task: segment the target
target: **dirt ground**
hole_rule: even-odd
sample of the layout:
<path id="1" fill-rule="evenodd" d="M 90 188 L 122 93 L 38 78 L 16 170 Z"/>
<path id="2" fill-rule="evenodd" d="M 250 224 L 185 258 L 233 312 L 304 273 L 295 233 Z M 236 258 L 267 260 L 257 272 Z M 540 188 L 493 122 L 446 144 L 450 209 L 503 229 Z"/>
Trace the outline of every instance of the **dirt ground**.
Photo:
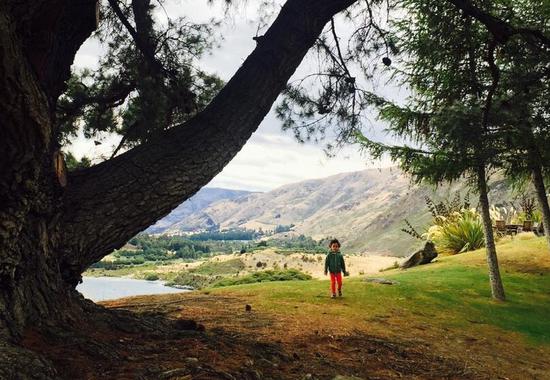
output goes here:
<path id="1" fill-rule="evenodd" d="M 293 320 L 292 313 L 275 314 L 256 310 L 253 305 L 247 310 L 247 300 L 234 295 L 216 295 L 194 292 L 186 294 L 135 297 L 102 303 L 112 312 L 137 315 L 152 329 L 136 330 L 131 318 L 125 323 L 81 326 L 80 332 L 86 341 L 72 335 L 64 337 L 55 332 L 50 335 L 31 330 L 25 335 L 24 346 L 40 352 L 53 361 L 62 379 L 170 379 L 175 380 L 230 379 L 469 379 L 509 379 L 545 378 L 538 351 L 523 357 L 523 362 L 531 360 L 530 367 L 540 366 L 538 373 L 526 373 L 523 367 L 510 362 L 506 371 L 509 376 L 502 376 L 498 361 L 489 366 L 483 364 L 486 354 L 482 342 L 468 341 L 458 344 L 452 335 L 455 351 L 443 349 L 449 341 L 428 328 L 415 331 L 414 337 L 403 334 L 399 337 L 381 333 L 381 325 L 389 323 L 382 318 L 369 324 L 352 327 L 338 325 L 322 314 L 310 320 Z M 171 324 L 169 330 L 155 331 L 155 324 L 167 321 Z M 463 355 L 456 353 L 464 344 L 472 348 Z M 511 360 L 505 355 L 502 360 Z"/>

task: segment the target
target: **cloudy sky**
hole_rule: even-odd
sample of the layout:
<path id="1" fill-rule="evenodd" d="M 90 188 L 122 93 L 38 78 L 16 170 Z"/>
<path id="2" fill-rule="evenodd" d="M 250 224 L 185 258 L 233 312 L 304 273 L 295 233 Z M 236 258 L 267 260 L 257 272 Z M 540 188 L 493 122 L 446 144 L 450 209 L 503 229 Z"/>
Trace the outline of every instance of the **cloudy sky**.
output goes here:
<path id="1" fill-rule="evenodd" d="M 339 173 L 360 170 L 370 167 L 380 167 L 389 166 L 388 162 L 373 162 L 361 154 L 356 147 L 347 147 L 338 152 L 334 158 L 328 158 L 323 151 L 323 146 L 310 143 L 300 144 L 295 141 L 291 133 L 281 131 L 281 124 L 271 111 L 246 145 L 216 178 L 207 186 L 260 191 L 267 191 L 282 185 L 307 179 L 324 177 Z M 251 38 L 257 34 L 259 22 L 255 2 L 249 2 L 227 17 L 221 1 L 209 6 L 206 0 L 168 0 L 165 4 L 165 9 L 157 13 L 160 19 L 168 15 L 172 18 L 183 15 L 196 22 L 206 22 L 213 17 L 224 20 L 221 30 L 224 38 L 220 47 L 201 60 L 200 65 L 203 70 L 217 74 L 225 80 L 229 79 L 255 47 L 255 43 Z M 109 155 L 120 138 L 105 135 L 102 145 L 96 145 L 80 136 L 69 149 L 78 157 L 84 155 L 97 159 L 102 155 Z M 95 67 L 102 48 L 94 40 L 89 40 L 82 47 L 75 60 L 75 67 Z M 297 76 L 308 70 L 308 65 L 305 61 L 297 72 Z"/>

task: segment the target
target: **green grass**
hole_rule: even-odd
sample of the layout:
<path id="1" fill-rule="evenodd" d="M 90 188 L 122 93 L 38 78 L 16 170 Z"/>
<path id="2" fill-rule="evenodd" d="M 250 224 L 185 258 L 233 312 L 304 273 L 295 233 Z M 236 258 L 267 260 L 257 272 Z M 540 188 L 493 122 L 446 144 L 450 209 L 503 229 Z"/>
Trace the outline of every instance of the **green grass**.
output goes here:
<path id="1" fill-rule="evenodd" d="M 215 275 L 199 274 L 187 271 L 183 271 L 178 273 L 177 273 L 168 280 L 166 284 L 168 286 L 180 285 L 189 286 L 198 289 L 209 286 L 223 278 L 223 276 L 219 275 Z"/>
<path id="2" fill-rule="evenodd" d="M 503 303 L 492 301 L 487 272 L 482 268 L 457 265 L 448 265 L 435 270 L 415 270 L 400 274 L 395 274 L 391 277 L 399 281 L 401 285 L 387 289 L 376 289 L 380 291 L 387 292 L 387 296 L 404 297 L 407 301 L 407 307 L 415 311 L 433 313 L 435 318 L 444 318 L 449 325 L 467 328 L 472 322 L 496 326 L 505 330 L 519 332 L 534 341 L 550 344 L 550 323 L 548 317 L 550 313 L 550 275 L 540 276 L 525 274 L 503 274 L 503 280 L 508 300 Z"/>
<path id="3" fill-rule="evenodd" d="M 281 313 L 290 310 L 296 315 L 323 312 L 335 317 L 345 317 L 352 324 L 382 315 L 396 316 L 401 321 L 441 328 L 451 328 L 457 331 L 483 331 L 487 328 L 499 331 L 518 333 L 532 344 L 550 344 L 550 253 L 542 239 L 515 238 L 498 246 L 502 260 L 501 268 L 507 298 L 506 302 L 496 302 L 491 297 L 488 275 L 484 261 L 485 253 L 483 249 L 454 256 L 440 258 L 439 262 L 403 271 L 397 270 L 385 272 L 382 276 L 398 281 L 400 285 L 385 285 L 368 283 L 359 278 L 346 279 L 344 283 L 344 299 L 335 301 L 328 298 L 328 281 L 294 281 L 274 283 L 260 283 L 223 288 L 209 289 L 213 292 L 241 293 L 249 297 L 253 296 L 255 302 L 268 312 Z"/>
<path id="4" fill-rule="evenodd" d="M 237 258 L 224 261 L 208 261 L 189 271 L 193 273 L 212 276 L 213 275 L 236 274 L 245 268 L 245 264 L 242 260 Z"/>
<path id="5" fill-rule="evenodd" d="M 268 270 L 256 272 L 245 276 L 234 278 L 227 278 L 217 282 L 212 286 L 217 287 L 230 286 L 244 284 L 248 284 L 262 282 L 285 281 L 300 281 L 311 280 L 311 276 L 294 269 L 287 270 Z"/>

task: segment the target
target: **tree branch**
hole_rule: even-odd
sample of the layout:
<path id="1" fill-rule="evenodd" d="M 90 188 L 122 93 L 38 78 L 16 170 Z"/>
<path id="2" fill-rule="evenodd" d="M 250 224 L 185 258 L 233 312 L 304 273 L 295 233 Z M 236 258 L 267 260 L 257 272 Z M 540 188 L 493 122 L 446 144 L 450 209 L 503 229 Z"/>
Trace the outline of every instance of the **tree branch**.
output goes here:
<path id="1" fill-rule="evenodd" d="M 357 0 L 289 0 L 282 8 L 280 14 L 252 53 L 233 77 L 203 112 L 179 127 L 170 129 L 146 143 L 103 163 L 71 175 L 65 196 L 64 215 L 64 244 L 59 250 L 63 257 L 62 268 L 66 281 L 74 284 L 84 269 L 113 250 L 122 246 L 130 238 L 166 214 L 205 185 L 235 156 L 258 126 L 326 24 L 333 15 L 353 4 Z"/>
<path id="2" fill-rule="evenodd" d="M 470 0 L 447 0 L 451 3 L 464 12 L 465 14 L 473 17 L 485 25 L 490 32 L 491 32 L 498 43 L 506 43 L 512 36 L 517 34 L 537 40 L 547 47 L 550 47 L 550 39 L 539 30 L 524 28 L 517 28 L 475 6 Z"/>
<path id="3" fill-rule="evenodd" d="M 24 43 L 26 55 L 46 91 L 51 105 L 54 105 L 57 99 L 65 89 L 65 81 L 70 77 L 70 69 L 77 51 L 82 44 L 90 35 L 97 25 L 96 13 L 97 0 L 61 0 L 56 2 L 48 1 L 37 1 L 37 5 L 20 2 L 14 9 L 15 14 L 26 12 L 27 7 L 36 8 L 31 17 L 17 17 L 18 30 L 26 30 Z"/>
<path id="4" fill-rule="evenodd" d="M 124 14 L 121 9 L 119 5 L 118 0 L 108 0 L 114 12 L 125 27 L 132 38 L 136 44 L 137 48 L 156 70 L 161 71 L 163 70 L 163 66 L 157 59 L 154 54 L 155 49 L 150 47 L 145 38 L 143 38 L 143 32 L 139 33 L 130 23 L 128 19 Z M 137 7 L 138 11 L 142 8 Z"/>
<path id="5" fill-rule="evenodd" d="M 105 94 L 90 96 L 80 97 L 67 104 L 57 104 L 58 113 L 61 113 L 57 124 L 62 124 L 75 115 L 77 115 L 82 109 L 85 106 L 93 104 L 109 106 L 110 108 L 121 104 L 136 87 L 136 83 L 130 82 L 120 82 L 115 85 L 110 87 Z"/>
<path id="6" fill-rule="evenodd" d="M 491 111 L 493 98 L 498 86 L 500 78 L 500 72 L 497 66 L 496 66 L 494 58 L 497 45 L 496 39 L 489 42 L 487 55 L 486 60 L 489 65 L 489 69 L 491 74 L 492 81 L 486 98 L 485 105 L 483 110 L 482 123 L 482 127 L 484 131 L 487 131 L 489 122 L 489 116 Z"/>

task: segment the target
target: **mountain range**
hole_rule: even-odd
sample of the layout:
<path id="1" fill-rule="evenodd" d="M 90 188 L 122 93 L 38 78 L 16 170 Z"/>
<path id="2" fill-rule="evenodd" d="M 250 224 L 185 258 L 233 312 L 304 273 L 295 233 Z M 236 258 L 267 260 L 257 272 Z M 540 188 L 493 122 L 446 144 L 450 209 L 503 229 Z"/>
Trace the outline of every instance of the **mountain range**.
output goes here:
<path id="1" fill-rule="evenodd" d="M 154 234 L 160 234 L 170 232 L 193 232 L 199 230 L 209 230 L 217 228 L 216 222 L 204 211 L 212 204 L 218 201 L 228 201 L 254 193 L 247 191 L 204 187 L 190 198 L 182 203 L 169 214 L 145 230 L 145 233 Z"/>
<path id="2" fill-rule="evenodd" d="M 270 231 L 279 225 L 293 226 L 291 231 L 284 234 L 303 234 L 314 238 L 337 237 L 343 244 L 343 249 L 352 252 L 382 253 L 398 256 L 405 256 L 415 249 L 420 242 L 400 230 L 405 227 L 405 218 L 421 231 L 431 217 L 426 202 L 426 196 L 438 200 L 452 198 L 456 192 L 466 195 L 467 189 L 464 181 L 438 187 L 412 184 L 410 178 L 394 167 L 339 174 L 325 178 L 309 180 L 283 186 L 268 192 L 263 193 L 211 188 L 204 188 L 150 228 L 145 232 L 161 234 L 179 234 L 210 230 L 241 228 Z M 491 181 L 490 197 L 497 203 L 512 196 L 503 179 Z M 471 203 L 476 204 L 474 194 Z"/>

